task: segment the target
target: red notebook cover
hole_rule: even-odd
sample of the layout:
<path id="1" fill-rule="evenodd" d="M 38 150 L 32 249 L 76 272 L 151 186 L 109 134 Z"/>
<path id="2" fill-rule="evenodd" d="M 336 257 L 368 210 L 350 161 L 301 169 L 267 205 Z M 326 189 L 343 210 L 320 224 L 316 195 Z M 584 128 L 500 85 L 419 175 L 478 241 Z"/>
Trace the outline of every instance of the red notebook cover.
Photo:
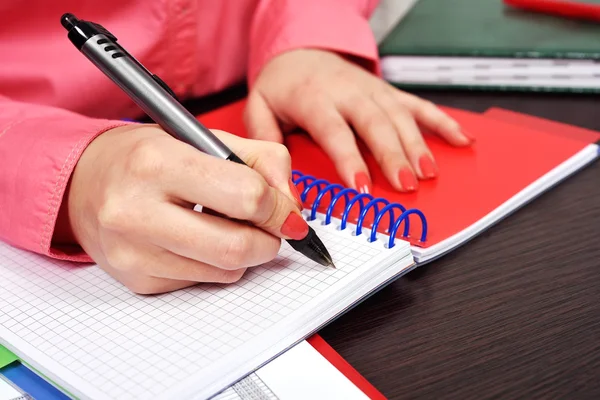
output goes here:
<path id="1" fill-rule="evenodd" d="M 600 132 L 595 131 L 542 118 L 513 111 L 495 107 L 487 110 L 483 113 L 486 117 L 533 129 L 540 130 L 552 134 L 568 137 L 590 143 L 600 140 Z"/>
<path id="2" fill-rule="evenodd" d="M 438 179 L 421 182 L 418 192 L 408 194 L 395 191 L 388 183 L 369 152 L 364 153 L 373 181 L 373 195 L 401 204 L 407 208 L 421 209 L 427 219 L 428 229 L 427 240 L 422 243 L 417 240 L 421 234 L 421 223 L 416 219 L 410 221 L 410 240 L 416 246 L 429 247 L 461 231 L 482 218 L 503 203 L 594 141 L 586 137 L 567 137 L 563 135 L 555 135 L 489 118 L 468 111 L 446 108 L 444 109 L 477 139 L 471 148 L 453 148 L 435 136 L 426 134 L 426 140 L 436 159 L 440 171 Z M 343 184 L 332 163 L 325 153 L 304 133 L 287 135 L 286 144 L 291 154 L 293 169 L 335 183 Z M 222 129 L 241 136 L 246 135 L 242 119 L 244 101 L 240 101 L 198 117 L 207 127 Z M 329 194 L 322 202 L 325 209 L 329 202 Z M 380 230 L 387 228 L 384 220 Z M 339 205 L 343 207 L 344 202 L 340 200 Z M 340 215 L 341 209 L 333 214 Z M 372 221 L 367 218 L 367 225 Z"/>

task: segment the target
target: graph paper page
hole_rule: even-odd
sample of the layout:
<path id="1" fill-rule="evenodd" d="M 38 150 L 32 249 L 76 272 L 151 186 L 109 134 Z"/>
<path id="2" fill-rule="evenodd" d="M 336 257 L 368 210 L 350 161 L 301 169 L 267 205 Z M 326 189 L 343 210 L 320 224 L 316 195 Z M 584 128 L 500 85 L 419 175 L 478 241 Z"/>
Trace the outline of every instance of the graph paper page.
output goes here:
<path id="1" fill-rule="evenodd" d="M 0 342 L 74 395 L 81 398 L 172 398 L 176 396 L 208 398 L 269 361 L 320 327 L 382 282 L 381 273 L 385 271 L 387 279 L 412 265 L 409 246 L 404 241 L 390 249 L 385 248 L 382 240 L 369 244 L 365 235 L 353 236 L 348 229 L 340 232 L 332 225 L 322 226 L 318 220 L 311 224 L 330 251 L 338 268 L 325 268 L 303 257 L 284 242 L 277 258 L 268 264 L 251 269 L 238 283 L 230 285 L 202 285 L 163 295 L 141 296 L 133 294 L 96 266 L 83 266 L 49 259 L 0 243 Z"/>

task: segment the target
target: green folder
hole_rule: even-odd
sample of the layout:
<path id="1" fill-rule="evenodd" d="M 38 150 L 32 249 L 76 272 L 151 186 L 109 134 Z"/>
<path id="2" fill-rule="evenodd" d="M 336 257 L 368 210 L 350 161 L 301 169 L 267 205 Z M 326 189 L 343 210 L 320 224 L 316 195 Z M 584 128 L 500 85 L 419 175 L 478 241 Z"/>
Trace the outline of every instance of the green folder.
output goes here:
<path id="1" fill-rule="evenodd" d="M 18 360 L 18 357 L 1 345 L 0 346 L 0 368 L 2 368 L 12 363 L 13 362 Z"/>
<path id="2" fill-rule="evenodd" d="M 469 60 L 474 63 L 482 60 L 490 62 L 499 57 L 515 59 L 515 63 L 536 59 L 547 59 L 557 65 L 567 60 L 584 65 L 586 69 L 596 68 L 594 60 L 600 60 L 600 24 L 520 10 L 504 5 L 503 0 L 419 0 L 413 8 L 380 44 L 379 50 L 383 65 L 391 59 L 400 61 L 409 57 L 436 58 L 438 63 L 441 58 Z M 429 86 L 440 87 L 450 87 L 455 85 L 443 81 Z M 529 86 L 526 78 L 519 89 L 536 89 Z M 545 87 L 536 90 L 561 90 L 560 88 Z M 562 90 L 579 90 L 566 86 Z M 586 2 L 600 4 L 600 0 L 590 1 Z M 600 72 L 600 63 L 597 68 Z"/>

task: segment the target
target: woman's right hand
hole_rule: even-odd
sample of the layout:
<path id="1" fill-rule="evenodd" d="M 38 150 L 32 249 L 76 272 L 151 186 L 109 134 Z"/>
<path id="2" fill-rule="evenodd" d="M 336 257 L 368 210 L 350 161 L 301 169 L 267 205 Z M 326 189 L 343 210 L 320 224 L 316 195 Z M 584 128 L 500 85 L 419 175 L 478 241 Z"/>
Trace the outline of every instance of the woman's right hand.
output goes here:
<path id="1" fill-rule="evenodd" d="M 174 139 L 155 125 L 132 125 L 113 129 L 99 136 L 85 150 L 76 167 L 69 187 L 67 209 L 63 216 L 67 218 L 75 240 L 99 266 L 134 292 L 144 294 L 168 292 L 202 282 L 230 283 L 239 280 L 247 268 L 273 260 L 280 247 L 280 238 L 300 239 L 306 236 L 309 227 L 300 215 L 301 206 L 298 193 L 291 182 L 291 161 L 286 148 L 279 144 L 240 138 L 224 132 L 214 132 L 228 147 L 247 163 L 249 167 L 207 155 L 180 141 Z M 199 212 L 192 210 L 196 203 L 215 212 Z"/>

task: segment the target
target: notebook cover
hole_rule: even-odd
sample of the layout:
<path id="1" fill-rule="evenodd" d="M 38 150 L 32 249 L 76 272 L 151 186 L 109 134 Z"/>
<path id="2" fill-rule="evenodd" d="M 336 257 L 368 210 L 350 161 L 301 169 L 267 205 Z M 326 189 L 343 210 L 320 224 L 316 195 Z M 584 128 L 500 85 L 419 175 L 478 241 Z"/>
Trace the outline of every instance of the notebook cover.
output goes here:
<path id="1" fill-rule="evenodd" d="M 521 10 L 505 6 L 502 0 L 420 0 L 409 13 L 405 16 L 380 45 L 381 56 L 396 55 L 424 55 L 537 58 L 600 58 L 598 39 L 600 35 L 600 24 Z M 600 0 L 587 0 L 588 3 L 600 4 Z"/>
<path id="2" fill-rule="evenodd" d="M 423 212 L 428 221 L 428 235 L 426 243 L 416 241 L 421 232 L 420 220 L 411 218 L 411 236 L 413 245 L 429 247 L 463 230 L 483 217 L 539 178 L 581 150 L 592 141 L 549 134 L 485 117 L 479 114 L 457 109 L 443 108 L 478 140 L 471 148 L 453 148 L 435 136 L 426 134 L 426 140 L 436 159 L 440 171 L 438 179 L 420 182 L 419 191 L 409 194 L 397 192 L 390 186 L 370 153 L 364 150 L 364 155 L 371 172 L 373 183 L 373 195 L 401 204 L 408 208 L 417 208 Z M 335 183 L 343 184 L 329 158 L 307 135 L 298 133 L 286 136 L 286 144 L 292 156 L 292 169 Z M 242 136 L 246 135 L 242 120 L 242 114 L 245 101 L 241 100 L 198 118 L 210 128 L 218 128 Z M 329 200 L 329 194 L 323 200 L 322 212 L 327 207 Z M 340 201 L 339 206 L 334 214 L 339 216 L 344 202 Z M 387 229 L 385 217 L 380 226 L 381 230 Z M 367 217 L 366 224 L 370 223 L 373 217 Z"/>
<path id="3" fill-rule="evenodd" d="M 570 138 L 580 140 L 588 143 L 592 143 L 600 140 L 600 132 L 598 132 L 584 128 L 550 120 L 509 110 L 494 107 L 487 110 L 483 113 L 486 117 L 526 127 L 543 131 L 552 134 L 562 136 L 566 136 Z"/>

